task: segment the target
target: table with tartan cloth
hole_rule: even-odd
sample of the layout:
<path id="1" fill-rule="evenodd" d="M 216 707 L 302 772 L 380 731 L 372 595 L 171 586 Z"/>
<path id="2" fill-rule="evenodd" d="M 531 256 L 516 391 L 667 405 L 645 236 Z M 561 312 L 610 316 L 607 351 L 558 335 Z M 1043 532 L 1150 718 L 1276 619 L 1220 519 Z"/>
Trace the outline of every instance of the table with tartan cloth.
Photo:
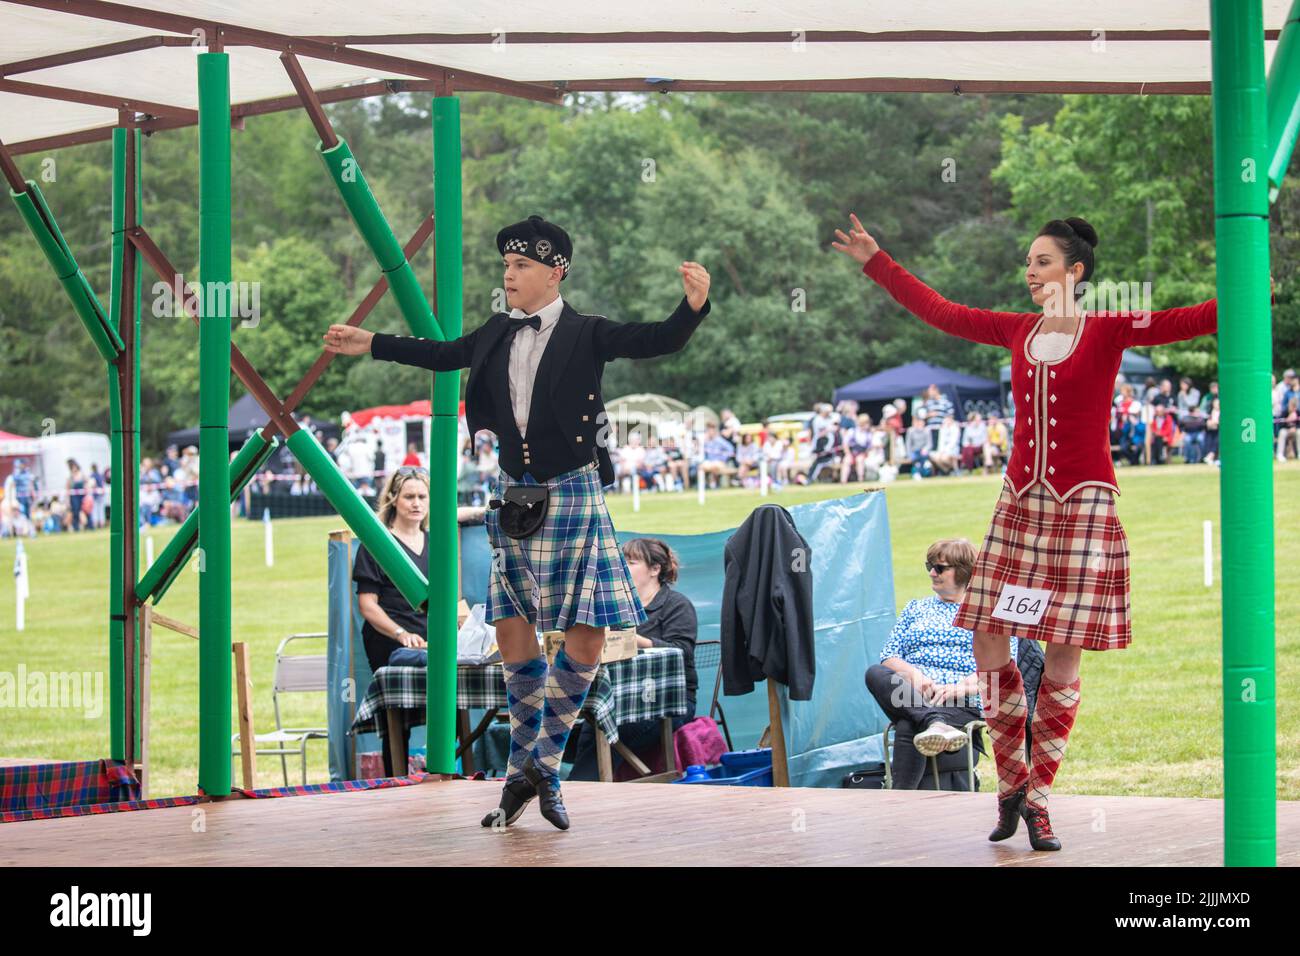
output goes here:
<path id="1" fill-rule="evenodd" d="M 652 647 L 640 649 L 635 657 L 600 666 L 585 700 L 581 714 L 593 721 L 608 745 L 618 745 L 618 724 L 688 715 L 684 657 L 679 648 Z M 387 732 L 389 723 L 402 733 L 402 740 L 412 727 L 425 723 L 427 670 L 420 667 L 385 667 L 378 669 L 352 724 L 352 733 Z M 457 689 L 457 710 L 463 718 L 471 707 L 491 711 L 508 707 L 504 674 L 500 664 L 458 666 Z M 458 721 L 465 731 L 461 737 L 468 736 L 467 725 Z M 487 721 L 471 736 L 478 737 Z M 470 751 L 462 738 L 466 755 Z M 388 721 L 380 716 L 387 712 Z"/>

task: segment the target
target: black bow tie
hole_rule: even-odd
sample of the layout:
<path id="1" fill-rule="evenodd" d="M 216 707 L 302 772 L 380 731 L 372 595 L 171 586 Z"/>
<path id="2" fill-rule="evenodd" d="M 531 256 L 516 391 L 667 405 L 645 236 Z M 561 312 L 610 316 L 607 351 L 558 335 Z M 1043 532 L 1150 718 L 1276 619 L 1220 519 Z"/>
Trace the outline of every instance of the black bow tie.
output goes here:
<path id="1" fill-rule="evenodd" d="M 508 334 L 513 335 L 524 327 L 530 327 L 539 332 L 541 324 L 540 315 L 534 315 L 523 318 L 510 318 L 508 326 Z"/>

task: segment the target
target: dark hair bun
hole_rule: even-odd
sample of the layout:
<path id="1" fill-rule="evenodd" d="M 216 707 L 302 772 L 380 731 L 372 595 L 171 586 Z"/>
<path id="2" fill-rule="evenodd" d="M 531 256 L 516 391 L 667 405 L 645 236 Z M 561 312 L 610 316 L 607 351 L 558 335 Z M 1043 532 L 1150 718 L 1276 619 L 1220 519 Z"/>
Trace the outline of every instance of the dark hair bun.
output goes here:
<path id="1" fill-rule="evenodd" d="M 1065 221 L 1075 232 L 1077 235 L 1095 249 L 1098 244 L 1098 235 L 1094 227 L 1085 220 L 1077 217 L 1069 217 Z"/>

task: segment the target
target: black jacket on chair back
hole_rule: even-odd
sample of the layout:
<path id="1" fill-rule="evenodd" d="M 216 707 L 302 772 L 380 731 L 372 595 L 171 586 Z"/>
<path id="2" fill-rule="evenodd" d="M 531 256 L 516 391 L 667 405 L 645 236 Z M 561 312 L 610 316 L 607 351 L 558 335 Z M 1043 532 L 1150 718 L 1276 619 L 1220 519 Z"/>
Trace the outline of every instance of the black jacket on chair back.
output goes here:
<path id="1" fill-rule="evenodd" d="M 756 680 L 771 678 L 787 686 L 791 700 L 811 700 L 815 674 L 813 590 L 810 546 L 798 531 L 789 512 L 779 505 L 767 504 L 756 508 L 724 545 L 724 591 L 720 610 L 722 671 L 725 693 L 730 696 L 752 692 Z"/>
<path id="2" fill-rule="evenodd" d="M 616 481 L 608 446 L 613 437 L 600 388 L 605 363 L 617 358 L 647 358 L 681 351 L 712 305 L 708 299 L 696 313 L 684 297 L 672 315 L 663 322 L 623 323 L 602 316 L 578 314 L 566 301 L 541 358 L 530 404 L 526 438 L 521 436 L 513 415 L 508 379 L 508 314 L 495 313 L 475 331 L 449 342 L 376 332 L 371 344 L 372 357 L 441 372 L 470 368 L 466 394 L 467 427 L 472 435 L 485 428 L 498 436 L 500 467 L 517 480 L 527 471 L 542 481 L 597 460 L 603 486 Z"/>

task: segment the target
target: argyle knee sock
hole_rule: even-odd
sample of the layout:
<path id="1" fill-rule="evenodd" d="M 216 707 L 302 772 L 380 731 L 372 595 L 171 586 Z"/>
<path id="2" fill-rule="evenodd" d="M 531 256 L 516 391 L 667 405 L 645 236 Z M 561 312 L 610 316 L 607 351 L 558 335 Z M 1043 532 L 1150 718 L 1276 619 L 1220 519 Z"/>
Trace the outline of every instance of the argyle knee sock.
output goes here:
<path id="1" fill-rule="evenodd" d="M 562 647 L 557 653 L 546 680 L 541 725 L 533 751 L 534 765 L 543 773 L 558 776 L 563 754 L 570 730 L 576 720 L 600 664 L 585 664 L 568 657 Z"/>
<path id="2" fill-rule="evenodd" d="M 533 748 L 542 719 L 543 698 L 547 675 L 546 659 L 540 656 L 530 660 L 512 663 L 503 662 L 510 720 L 510 736 L 507 781 L 523 780 L 523 765 Z"/>
<path id="3" fill-rule="evenodd" d="M 1041 680 L 1034 714 L 1031 724 L 1031 763 L 1028 794 L 1029 801 L 1039 806 L 1045 806 L 1052 783 L 1063 758 L 1070 731 L 1076 718 L 1080 697 L 1080 681 L 1077 677 L 1072 684 L 1059 684 L 1044 675 Z"/>
<path id="4" fill-rule="evenodd" d="M 978 671 L 984 718 L 990 731 L 998 780 L 999 797 L 1009 794 L 1027 782 L 1029 775 L 1025 752 L 1025 735 L 1027 706 L 1021 674 L 1014 660 L 999 669 Z"/>

